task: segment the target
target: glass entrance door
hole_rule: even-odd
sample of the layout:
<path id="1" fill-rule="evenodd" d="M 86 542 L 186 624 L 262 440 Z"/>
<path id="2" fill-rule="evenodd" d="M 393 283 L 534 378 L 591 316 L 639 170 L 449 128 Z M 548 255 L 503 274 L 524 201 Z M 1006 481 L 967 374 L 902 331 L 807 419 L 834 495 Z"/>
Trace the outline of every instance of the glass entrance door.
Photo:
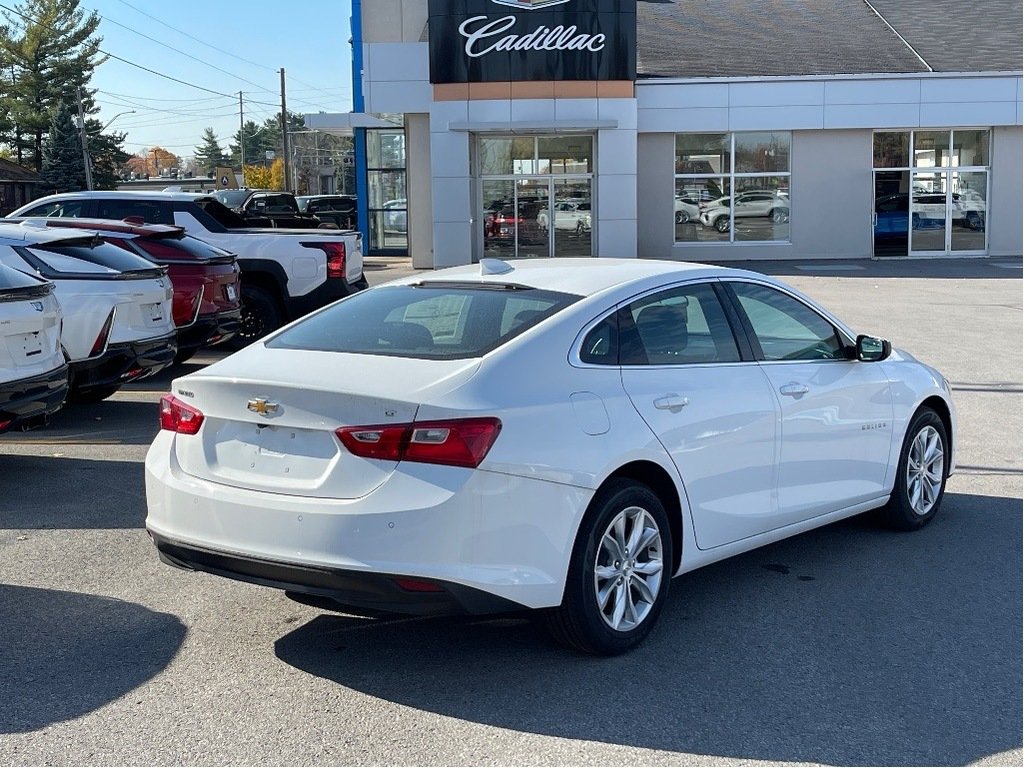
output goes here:
<path id="1" fill-rule="evenodd" d="M 502 259 L 562 256 L 588 257 L 592 255 L 592 235 L 593 227 L 591 179 L 554 178 L 548 175 L 500 180 L 486 179 L 481 182 L 483 206 L 481 221 L 483 225 L 483 256 Z"/>
<path id="2" fill-rule="evenodd" d="M 581 135 L 533 136 L 482 136 L 477 137 L 475 166 L 479 181 L 480 224 L 477 232 L 477 256 L 500 258 L 524 258 L 562 256 L 592 257 L 593 216 L 592 206 L 594 141 L 592 136 Z"/>

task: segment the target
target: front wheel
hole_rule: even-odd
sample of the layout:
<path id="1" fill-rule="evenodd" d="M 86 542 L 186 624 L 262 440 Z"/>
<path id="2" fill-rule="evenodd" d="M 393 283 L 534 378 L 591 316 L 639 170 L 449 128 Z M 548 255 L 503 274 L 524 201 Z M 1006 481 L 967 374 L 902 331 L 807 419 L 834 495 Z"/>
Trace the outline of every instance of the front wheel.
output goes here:
<path id="1" fill-rule="evenodd" d="M 894 489 L 887 505 L 881 509 L 881 517 L 886 524 L 895 529 L 909 531 L 923 527 L 937 514 L 944 494 L 949 456 L 948 441 L 945 425 L 935 411 L 929 408 L 922 408 L 911 421 L 900 455 Z"/>
<path id="2" fill-rule="evenodd" d="M 656 622 L 666 599 L 673 561 L 671 532 L 664 505 L 648 487 L 620 480 L 609 485 L 595 498 L 581 526 L 574 546 L 562 605 L 549 614 L 549 628 L 557 641 L 586 653 L 617 656 L 640 644 Z"/>
<path id="3" fill-rule="evenodd" d="M 729 216 L 721 216 L 714 221 L 714 228 L 719 232 L 723 233 L 729 230 Z"/>
<path id="4" fill-rule="evenodd" d="M 689 217 L 688 212 L 681 210 L 675 212 L 675 222 L 678 224 L 684 224 L 689 222 Z"/>

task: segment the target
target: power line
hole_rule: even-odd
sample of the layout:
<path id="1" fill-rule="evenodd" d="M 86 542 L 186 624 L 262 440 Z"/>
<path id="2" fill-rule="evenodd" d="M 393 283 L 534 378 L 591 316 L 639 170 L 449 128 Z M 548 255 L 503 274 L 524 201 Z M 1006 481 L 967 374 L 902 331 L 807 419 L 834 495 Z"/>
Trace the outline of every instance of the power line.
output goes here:
<path id="1" fill-rule="evenodd" d="M 221 46 L 204 41 L 142 10 L 125 0 L 117 0 L 122 4 L 134 10 L 144 16 L 202 45 L 243 62 L 276 73 L 277 69 L 261 63 L 255 62 L 227 51 Z M 291 76 L 291 80 L 323 94 L 334 97 L 322 89 Z M 311 105 L 319 108 L 325 105 L 301 99 L 294 99 L 298 102 Z M 276 93 L 273 90 L 262 89 L 270 93 Z"/>
<path id="2" fill-rule="evenodd" d="M 259 84 L 219 67 L 168 44 L 121 23 L 107 16 L 96 13 L 101 19 L 124 29 L 161 46 L 218 71 L 240 81 L 254 86 L 262 90 L 272 93 L 274 92 L 264 88 Z"/>
<path id="3" fill-rule="evenodd" d="M 229 98 L 234 98 L 232 95 L 220 92 L 167 75 L 111 53 L 96 46 L 96 51 L 108 57 L 168 80 L 202 91 Z M 0 2 L 0 8 L 21 18 L 26 21 L 45 28 L 54 33 L 54 28 L 40 21 L 34 19 Z"/>

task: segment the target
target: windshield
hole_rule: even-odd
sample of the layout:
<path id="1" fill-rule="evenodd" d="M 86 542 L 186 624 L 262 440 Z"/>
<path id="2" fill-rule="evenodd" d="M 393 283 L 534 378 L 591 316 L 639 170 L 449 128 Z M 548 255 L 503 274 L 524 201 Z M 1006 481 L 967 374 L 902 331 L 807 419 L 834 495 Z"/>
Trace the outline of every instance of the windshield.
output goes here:
<path id="1" fill-rule="evenodd" d="M 223 204 L 231 208 L 240 207 L 251 193 L 250 190 L 221 190 L 211 193 L 213 197 Z"/>
<path id="2" fill-rule="evenodd" d="M 423 283 L 415 285 L 389 286 L 362 292 L 306 319 L 269 341 L 267 347 L 367 354 L 441 360 L 478 357 L 500 346 L 529 328 L 577 301 L 578 296 L 515 286 L 487 286 L 446 283 Z"/>

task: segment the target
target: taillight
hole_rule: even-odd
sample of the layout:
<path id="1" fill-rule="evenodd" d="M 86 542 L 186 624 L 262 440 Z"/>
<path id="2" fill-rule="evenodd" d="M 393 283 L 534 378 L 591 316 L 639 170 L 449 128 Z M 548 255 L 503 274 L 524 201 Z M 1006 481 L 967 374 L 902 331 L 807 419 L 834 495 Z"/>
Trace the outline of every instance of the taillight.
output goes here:
<path id="1" fill-rule="evenodd" d="M 501 430 L 501 420 L 491 417 L 485 417 L 391 425 L 361 426 L 339 428 L 336 433 L 344 446 L 355 456 L 399 462 L 408 461 L 475 468 L 482 462 Z"/>
<path id="2" fill-rule="evenodd" d="M 102 353 L 106 348 L 112 328 L 115 314 L 116 308 L 112 308 L 108 315 L 95 340 L 89 356 L 94 357 Z"/>
<path id="3" fill-rule="evenodd" d="M 181 434 L 194 435 L 198 432 L 204 419 L 203 414 L 197 409 L 185 403 L 172 395 L 161 396 L 160 405 L 160 428 Z"/>
<path id="4" fill-rule="evenodd" d="M 334 242 L 327 242 L 325 243 L 302 243 L 303 247 L 320 249 L 326 254 L 327 260 L 327 276 L 330 278 L 345 278 L 346 247 L 344 243 Z"/>

